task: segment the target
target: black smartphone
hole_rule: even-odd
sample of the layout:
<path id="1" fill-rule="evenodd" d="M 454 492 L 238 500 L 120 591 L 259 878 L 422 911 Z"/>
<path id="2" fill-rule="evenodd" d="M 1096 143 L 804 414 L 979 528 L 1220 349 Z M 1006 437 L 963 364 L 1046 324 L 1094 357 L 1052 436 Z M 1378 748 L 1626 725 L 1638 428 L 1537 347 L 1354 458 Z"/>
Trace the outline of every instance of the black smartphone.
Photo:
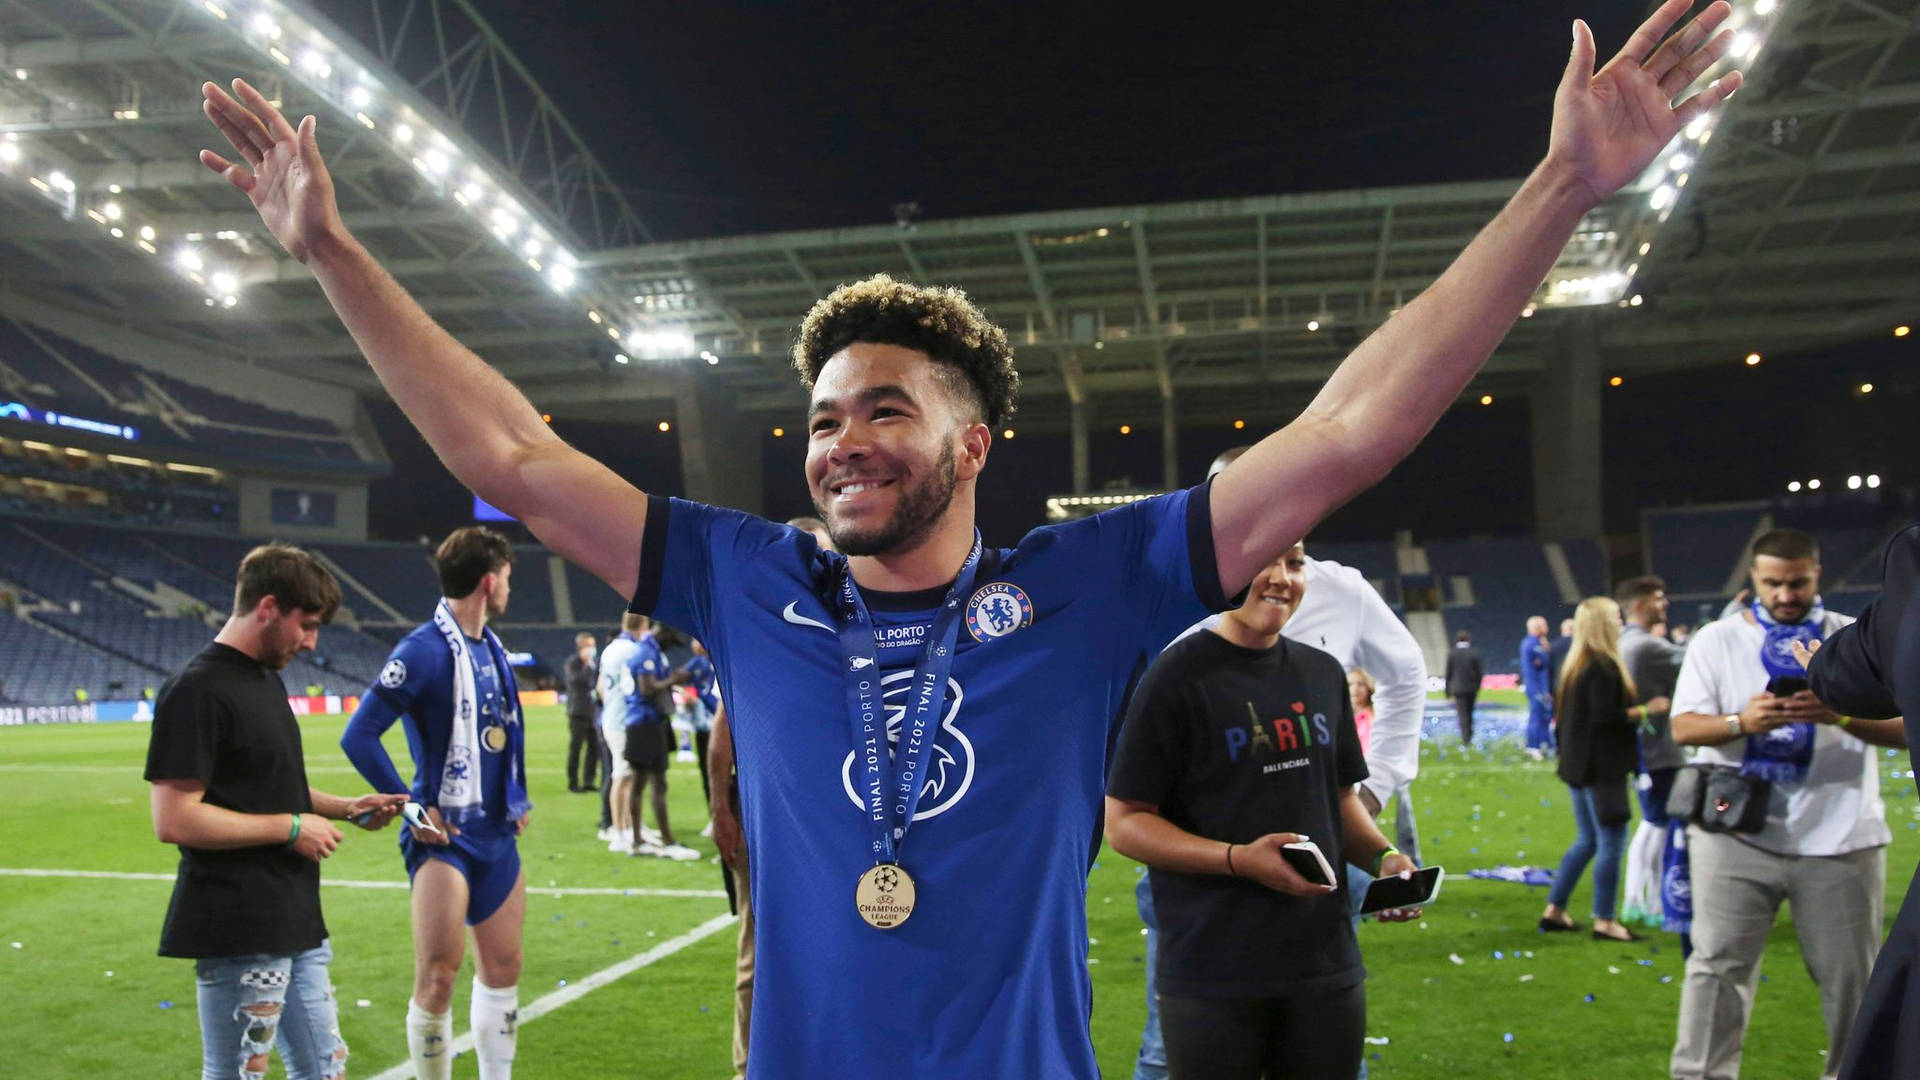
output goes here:
<path id="1" fill-rule="evenodd" d="M 1809 683 L 1806 678 L 1797 676 L 1775 676 L 1769 680 L 1766 689 L 1768 693 L 1777 697 L 1789 697 L 1801 691 L 1809 689 Z"/>
<path id="2" fill-rule="evenodd" d="M 1421 907 L 1437 899 L 1444 876 L 1444 869 L 1438 865 L 1418 869 L 1406 878 L 1396 875 L 1374 879 L 1368 888 L 1360 910 L 1362 915 L 1390 909 Z"/>

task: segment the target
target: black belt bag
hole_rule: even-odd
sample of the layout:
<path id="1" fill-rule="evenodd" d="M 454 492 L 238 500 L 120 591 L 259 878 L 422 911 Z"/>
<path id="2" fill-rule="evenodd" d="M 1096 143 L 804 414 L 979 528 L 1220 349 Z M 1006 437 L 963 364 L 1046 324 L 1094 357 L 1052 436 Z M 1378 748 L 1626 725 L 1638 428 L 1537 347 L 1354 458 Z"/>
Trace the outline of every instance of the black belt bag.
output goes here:
<path id="1" fill-rule="evenodd" d="M 1764 779 L 1742 774 L 1738 768 L 1724 765 L 1689 765 L 1677 772 L 1667 804 L 1667 814 L 1710 832 L 1751 834 L 1761 832 L 1766 825 L 1771 783 Z"/>

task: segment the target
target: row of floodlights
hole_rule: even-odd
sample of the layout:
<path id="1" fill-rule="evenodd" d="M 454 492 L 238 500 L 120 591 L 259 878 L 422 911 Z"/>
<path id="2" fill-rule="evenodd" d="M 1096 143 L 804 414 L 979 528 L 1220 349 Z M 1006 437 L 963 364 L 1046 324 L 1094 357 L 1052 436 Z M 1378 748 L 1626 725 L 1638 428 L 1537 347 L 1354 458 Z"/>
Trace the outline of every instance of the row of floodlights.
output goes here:
<path id="1" fill-rule="evenodd" d="M 196 245 L 205 238 L 202 234 L 190 233 L 172 261 L 175 268 L 192 283 L 208 292 L 205 302 L 210 306 L 235 307 L 240 279 L 232 271 L 211 265 Z M 84 214 L 117 240 L 126 240 L 148 256 L 159 256 L 160 233 L 152 224 L 132 224 L 125 207 L 115 198 L 122 190 L 118 183 L 108 187 L 109 198 L 85 208 Z M 77 183 L 61 170 L 51 169 L 43 176 L 36 172 L 27 176 L 27 183 L 42 194 L 62 203 L 70 213 L 78 199 Z M 24 161 L 24 153 L 15 133 L 9 132 L 0 140 L 0 169 L 8 169 Z M 239 232 L 221 231 L 215 235 L 220 239 L 238 239 Z"/>
<path id="2" fill-rule="evenodd" d="M 1881 487 L 1881 477 L 1876 474 L 1869 474 L 1863 477 L 1857 473 L 1846 477 L 1846 487 L 1850 490 L 1859 490 L 1864 487 L 1870 489 L 1877 489 Z M 1791 493 L 1798 493 L 1802 491 L 1819 491 L 1822 487 L 1822 481 L 1816 477 L 1803 482 L 1795 479 L 1787 484 L 1787 490 Z"/>

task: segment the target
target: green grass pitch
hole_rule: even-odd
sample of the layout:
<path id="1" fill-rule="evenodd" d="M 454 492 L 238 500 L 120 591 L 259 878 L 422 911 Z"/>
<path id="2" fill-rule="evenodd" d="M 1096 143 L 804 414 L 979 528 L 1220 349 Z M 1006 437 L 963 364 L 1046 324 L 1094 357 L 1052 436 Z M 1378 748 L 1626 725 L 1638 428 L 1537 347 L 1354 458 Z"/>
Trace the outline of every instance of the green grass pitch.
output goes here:
<path id="1" fill-rule="evenodd" d="M 1527 762 L 1511 744 L 1464 756 L 1449 739 L 1428 743 L 1415 793 L 1425 857 L 1454 873 L 1422 924 L 1364 926 L 1360 933 L 1370 977 L 1370 1061 L 1374 1077 L 1641 1077 L 1665 1075 L 1680 990 L 1681 956 L 1671 935 L 1629 947 L 1535 931 L 1544 890 L 1467 879 L 1466 870 L 1504 862 L 1554 865 L 1573 832 L 1565 795 L 1548 766 Z M 167 880 L 0 875 L 0 981 L 9 1005 L 0 1018 L 8 1077 L 189 1075 L 199 1060 L 191 964 L 154 955 L 176 855 L 153 839 L 141 771 L 148 729 L 139 725 L 0 729 L 0 784 L 5 791 L 0 867 L 163 874 Z M 733 943 L 730 926 L 525 1023 L 516 1070 L 521 1077 L 728 1077 Z M 681 864 L 613 856 L 593 837 L 597 800 L 564 791 L 565 720 L 557 709 L 529 709 L 529 769 L 537 810 L 521 849 L 532 887 L 719 890 L 720 870 L 709 859 Z M 337 954 L 334 975 L 353 1076 L 371 1077 L 405 1060 L 402 1019 L 412 977 L 406 902 L 402 890 L 327 886 L 322 895 Z M 614 895 L 530 895 L 522 1006 L 725 915 L 725 899 Z M 1143 939 L 1134 909 L 1135 863 L 1103 850 L 1090 879 L 1088 904 L 1095 1006 L 1091 1030 L 1105 1076 L 1129 1076 L 1143 1014 Z M 1824 1042 L 1817 993 L 1800 962 L 1789 919 L 1782 917 L 1771 940 L 1747 1045 L 1746 1076 L 1818 1076 Z M 1906 754 L 1881 759 L 1895 841 L 1889 856 L 1889 919 L 1920 854 L 1920 818 Z M 353 830 L 323 873 L 330 881 L 404 881 L 393 834 Z M 305 721 L 311 779 L 325 791 L 364 790 L 338 750 L 339 718 Z M 672 771 L 672 814 L 681 839 L 711 857 L 712 846 L 695 835 L 705 819 L 699 781 L 690 764 Z M 455 996 L 456 1031 L 465 1032 L 466 972 Z M 1591 879 L 1576 892 L 1572 910 L 1586 920 Z M 404 740 L 395 730 L 388 744 L 406 773 Z M 456 1062 L 455 1077 L 475 1075 L 468 1055 Z"/>

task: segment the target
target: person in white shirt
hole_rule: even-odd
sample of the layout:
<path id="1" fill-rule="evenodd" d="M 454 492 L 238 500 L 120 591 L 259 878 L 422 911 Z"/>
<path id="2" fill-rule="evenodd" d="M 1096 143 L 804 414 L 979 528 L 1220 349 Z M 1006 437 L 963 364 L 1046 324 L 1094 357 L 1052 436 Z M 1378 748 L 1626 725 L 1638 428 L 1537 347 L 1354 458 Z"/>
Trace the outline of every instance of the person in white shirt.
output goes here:
<path id="1" fill-rule="evenodd" d="M 1396 801 L 1397 843 L 1408 844 L 1407 855 L 1419 862 L 1418 850 L 1406 839 L 1413 836 L 1410 787 L 1418 772 L 1420 734 L 1426 695 L 1427 669 L 1419 643 L 1360 571 L 1342 564 L 1306 557 L 1307 588 L 1297 610 L 1281 629 L 1283 636 L 1329 653 L 1347 670 L 1363 667 L 1375 680 L 1373 723 L 1365 750 L 1369 777 L 1360 784 L 1359 798 L 1375 818 L 1389 800 Z M 1136 886 L 1137 907 L 1151 935 L 1147 948 L 1148 1017 L 1134 1075 L 1137 1080 L 1158 1080 L 1166 1075 L 1154 990 L 1152 934 L 1158 930 L 1145 875 Z M 1372 878 L 1348 866 L 1348 884 L 1357 906 Z M 1218 474 L 1250 447 L 1238 447 L 1222 453 L 1209 467 L 1208 477 Z M 1181 638 L 1216 625 L 1223 616 L 1216 614 L 1188 629 Z"/>
<path id="2" fill-rule="evenodd" d="M 1882 934 L 1886 847 L 1890 839 L 1872 746 L 1906 746 L 1902 722 L 1839 717 L 1806 690 L 1767 692 L 1771 678 L 1802 675 L 1791 645 L 1819 640 L 1853 621 L 1820 605 L 1818 549 L 1811 535 L 1780 528 L 1759 536 L 1752 545 L 1752 607 L 1703 627 L 1692 638 L 1673 696 L 1671 730 L 1677 744 L 1696 747 L 1694 764 L 1728 766 L 1770 784 L 1764 828 L 1744 835 L 1688 828 L 1694 951 L 1687 961 L 1671 1073 L 1676 1080 L 1736 1077 L 1762 954 L 1781 902 L 1789 902 L 1807 970 L 1818 984 L 1829 1038 L 1828 1070 L 1838 1067 Z"/>

